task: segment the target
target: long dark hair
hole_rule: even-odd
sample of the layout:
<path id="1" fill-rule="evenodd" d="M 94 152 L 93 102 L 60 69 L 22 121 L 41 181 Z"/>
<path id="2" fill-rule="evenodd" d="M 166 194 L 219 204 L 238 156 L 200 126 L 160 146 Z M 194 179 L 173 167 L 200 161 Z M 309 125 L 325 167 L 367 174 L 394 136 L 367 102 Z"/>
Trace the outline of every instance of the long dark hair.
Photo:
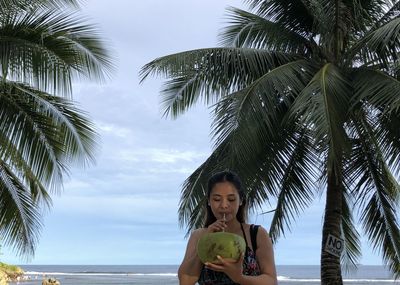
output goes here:
<path id="1" fill-rule="evenodd" d="M 211 192 L 215 184 L 223 182 L 228 182 L 232 183 L 238 192 L 240 198 L 241 204 L 239 207 L 236 217 L 240 223 L 245 223 L 247 217 L 246 216 L 247 213 L 246 208 L 246 200 L 244 192 L 242 188 L 242 183 L 240 177 L 235 173 L 231 171 L 223 171 L 215 174 L 210 177 L 208 181 L 206 208 L 207 216 L 206 214 L 205 227 L 207 227 L 213 223 L 217 220 L 212 211 L 210 206 L 208 202 L 210 198 Z"/>

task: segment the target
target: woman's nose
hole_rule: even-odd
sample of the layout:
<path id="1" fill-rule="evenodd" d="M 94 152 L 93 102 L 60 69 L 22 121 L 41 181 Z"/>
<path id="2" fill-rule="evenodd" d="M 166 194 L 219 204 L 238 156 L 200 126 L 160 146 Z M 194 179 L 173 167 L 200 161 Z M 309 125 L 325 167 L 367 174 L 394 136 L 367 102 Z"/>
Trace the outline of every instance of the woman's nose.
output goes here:
<path id="1" fill-rule="evenodd" d="M 227 208 L 229 206 L 229 202 L 226 200 L 222 200 L 221 203 L 221 207 L 223 208 Z"/>

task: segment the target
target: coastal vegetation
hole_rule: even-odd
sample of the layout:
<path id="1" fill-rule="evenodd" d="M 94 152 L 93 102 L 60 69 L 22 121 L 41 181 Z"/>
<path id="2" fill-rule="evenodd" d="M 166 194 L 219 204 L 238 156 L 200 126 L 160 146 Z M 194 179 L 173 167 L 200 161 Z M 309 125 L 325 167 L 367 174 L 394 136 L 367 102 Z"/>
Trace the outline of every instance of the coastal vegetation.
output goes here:
<path id="1" fill-rule="evenodd" d="M 80 79 L 101 81 L 107 78 L 113 69 L 112 60 L 106 47 L 106 43 L 100 38 L 98 29 L 79 14 L 79 1 L 71 0 L 8 0 L 0 2 L 0 235 L 4 246 L 9 246 L 22 256 L 31 257 L 38 242 L 43 211 L 51 206 L 51 194 L 59 192 L 62 187 L 63 178 L 72 165 L 84 166 L 93 161 L 98 138 L 93 125 L 84 111 L 77 108 L 72 100 L 72 79 Z"/>
<path id="2" fill-rule="evenodd" d="M 249 11 L 236 8 L 228 8 L 228 23 L 221 35 L 221 46 L 187 51 L 158 58 L 144 66 L 141 71 L 142 81 L 153 74 L 167 78 L 161 93 L 165 114 L 174 118 L 185 112 L 200 100 L 211 106 L 213 117 L 212 132 L 215 144 L 212 155 L 184 181 L 179 211 L 180 222 L 190 230 L 202 226 L 205 213 L 204 203 L 207 180 L 211 174 L 222 169 L 230 169 L 240 173 L 247 189 L 247 198 L 252 209 L 262 210 L 268 202 L 274 210 L 269 233 L 274 242 L 285 233 L 312 201 L 323 193 L 326 198 L 322 229 L 321 258 L 321 284 L 342 284 L 342 266 L 357 266 L 361 257 L 361 233 L 366 236 L 374 250 L 380 254 L 396 278 L 400 277 L 400 234 L 398 220 L 400 153 L 400 81 L 400 1 L 369 0 L 365 1 L 333 0 L 308 1 L 258 0 L 247 0 Z M 327 245 L 338 244 L 332 241 L 340 242 L 339 251 L 327 251 Z"/>
<path id="3" fill-rule="evenodd" d="M 5 263 L 0 262 L 0 285 L 4 285 L 8 284 L 9 281 L 16 281 L 23 277 L 24 271 L 19 267 L 14 265 L 10 265 Z"/>

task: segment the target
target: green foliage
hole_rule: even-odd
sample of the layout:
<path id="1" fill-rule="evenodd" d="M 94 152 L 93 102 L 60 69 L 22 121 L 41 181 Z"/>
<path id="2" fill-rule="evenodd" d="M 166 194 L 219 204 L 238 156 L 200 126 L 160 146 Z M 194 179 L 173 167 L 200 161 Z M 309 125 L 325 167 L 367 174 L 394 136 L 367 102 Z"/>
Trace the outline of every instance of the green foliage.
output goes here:
<path id="1" fill-rule="evenodd" d="M 17 278 L 22 276 L 24 273 L 24 271 L 19 267 L 14 265 L 10 265 L 5 263 L 0 262 L 0 284 L 3 284 L 7 285 L 9 280 L 13 281 L 17 280 Z"/>
<path id="2" fill-rule="evenodd" d="M 98 138 L 93 125 L 85 112 L 75 107 L 71 99 L 72 94 L 71 81 L 76 78 L 103 80 L 113 71 L 112 60 L 96 28 L 79 15 L 79 2 L 74 0 L 58 0 L 16 1 L 0 1 L 0 222 L 0 235 L 5 245 L 13 247 L 17 253 L 28 257 L 33 255 L 40 233 L 42 212 L 51 205 L 51 193 L 57 192 L 61 189 L 63 178 L 72 164 L 85 165 L 93 162 Z"/>
<path id="3" fill-rule="evenodd" d="M 21 268 L 15 265 L 11 265 L 1 262 L 0 263 L 0 270 L 1 270 L 7 273 L 21 273 L 24 271 Z"/>

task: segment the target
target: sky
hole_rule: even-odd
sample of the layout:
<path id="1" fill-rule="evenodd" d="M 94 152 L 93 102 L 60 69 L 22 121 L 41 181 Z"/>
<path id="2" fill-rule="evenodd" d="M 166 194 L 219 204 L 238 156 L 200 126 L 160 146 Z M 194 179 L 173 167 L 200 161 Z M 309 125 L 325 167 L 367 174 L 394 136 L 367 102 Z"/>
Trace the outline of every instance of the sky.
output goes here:
<path id="1" fill-rule="evenodd" d="M 142 1 L 120 0 L 85 0 L 81 13 L 89 18 L 91 23 L 96 23 L 112 48 L 117 68 L 113 77 L 102 84 L 91 82 L 78 82 L 74 84 L 74 98 L 76 105 L 87 112 L 94 123 L 101 138 L 95 165 L 85 168 L 72 168 L 64 183 L 62 194 L 53 196 L 53 207 L 44 215 L 42 232 L 34 257 L 28 260 L 20 257 L 9 248 L 1 248 L 0 261 L 16 264 L 179 264 L 183 258 L 187 241 L 185 237 L 186 229 L 179 227 L 177 212 L 182 182 L 211 154 L 213 144 L 210 134 L 210 109 L 200 104 L 175 120 L 163 117 L 159 92 L 164 81 L 159 78 L 150 78 L 140 85 L 138 73 L 143 65 L 158 57 L 186 50 L 218 46 L 218 33 L 226 22 L 226 8 L 230 6 L 246 8 L 242 1 L 234 0 L 150 0 Z M 324 197 L 322 196 L 292 224 L 292 230 L 279 240 L 275 246 L 275 259 L 277 264 L 319 264 Z M 364 242 L 362 264 L 381 264 L 381 256 L 370 251 L 368 244 Z M 260 224 L 268 229 L 271 216 L 261 214 L 267 207 L 251 214 L 249 222 Z"/>

